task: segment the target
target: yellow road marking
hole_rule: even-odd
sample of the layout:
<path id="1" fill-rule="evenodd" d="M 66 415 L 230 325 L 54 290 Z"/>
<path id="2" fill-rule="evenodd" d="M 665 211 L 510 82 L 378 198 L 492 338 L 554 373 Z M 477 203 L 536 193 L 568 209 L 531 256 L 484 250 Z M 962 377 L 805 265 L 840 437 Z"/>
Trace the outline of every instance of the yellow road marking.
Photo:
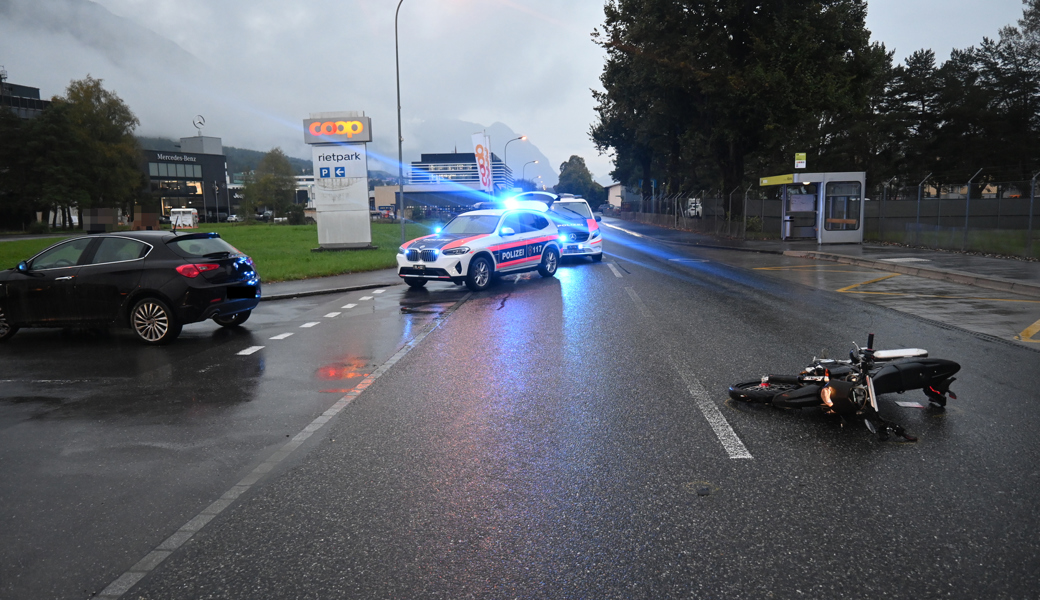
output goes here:
<path id="1" fill-rule="evenodd" d="M 1034 343 L 1040 343 L 1040 339 L 1035 340 L 1031 338 L 1040 331 L 1040 320 L 1039 320 L 1024 330 L 1017 336 L 1014 338 L 1020 341 Z"/>
<path id="2" fill-rule="evenodd" d="M 840 293 L 848 292 L 854 288 L 874 283 L 895 277 L 900 276 L 897 274 L 890 274 L 885 276 L 877 278 L 867 281 L 842 288 L 836 291 Z"/>

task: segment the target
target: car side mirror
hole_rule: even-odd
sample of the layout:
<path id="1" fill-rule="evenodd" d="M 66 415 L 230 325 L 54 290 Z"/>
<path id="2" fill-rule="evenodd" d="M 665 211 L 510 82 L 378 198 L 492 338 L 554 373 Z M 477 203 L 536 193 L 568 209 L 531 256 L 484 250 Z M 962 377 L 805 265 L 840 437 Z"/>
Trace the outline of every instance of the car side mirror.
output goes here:
<path id="1" fill-rule="evenodd" d="M 503 227 L 500 231 L 500 235 L 504 237 L 506 236 L 510 236 L 515 235 L 515 230 L 509 227 Z"/>
<path id="2" fill-rule="evenodd" d="M 602 217 L 600 216 L 595 216 L 595 220 L 596 222 L 600 222 L 602 221 Z"/>
<path id="3" fill-rule="evenodd" d="M 30 270 L 26 261 L 19 262 L 16 268 L 17 272 L 22 273 L 26 273 Z"/>

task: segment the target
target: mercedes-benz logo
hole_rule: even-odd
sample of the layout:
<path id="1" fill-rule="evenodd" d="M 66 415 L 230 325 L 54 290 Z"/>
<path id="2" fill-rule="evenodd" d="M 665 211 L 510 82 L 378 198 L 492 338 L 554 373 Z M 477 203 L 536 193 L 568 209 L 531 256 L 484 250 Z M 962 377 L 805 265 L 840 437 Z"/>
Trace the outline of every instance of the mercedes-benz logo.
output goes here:
<path id="1" fill-rule="evenodd" d="M 571 241 L 575 241 L 577 240 L 577 236 L 575 233 L 571 233 L 570 235 L 569 233 L 569 240 Z"/>

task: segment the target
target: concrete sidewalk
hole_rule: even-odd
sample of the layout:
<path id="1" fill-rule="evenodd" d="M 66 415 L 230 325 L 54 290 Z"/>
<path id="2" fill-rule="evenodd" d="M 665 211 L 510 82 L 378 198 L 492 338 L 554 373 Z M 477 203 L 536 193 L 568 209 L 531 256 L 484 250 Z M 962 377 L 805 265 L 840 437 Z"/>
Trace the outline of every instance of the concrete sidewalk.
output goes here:
<path id="1" fill-rule="evenodd" d="M 1040 262 L 907 247 L 882 245 L 873 243 L 820 245 L 812 241 L 746 240 L 712 236 L 615 218 L 604 217 L 603 222 L 608 228 L 614 227 L 667 243 L 709 248 L 768 253 L 848 264 L 1013 293 L 1040 298 Z"/>

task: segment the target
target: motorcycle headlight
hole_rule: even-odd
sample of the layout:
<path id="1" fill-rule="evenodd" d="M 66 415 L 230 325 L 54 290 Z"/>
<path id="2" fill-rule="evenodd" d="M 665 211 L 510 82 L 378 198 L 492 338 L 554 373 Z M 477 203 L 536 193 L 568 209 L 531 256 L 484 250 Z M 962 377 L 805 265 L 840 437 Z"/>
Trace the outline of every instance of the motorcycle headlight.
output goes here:
<path id="1" fill-rule="evenodd" d="M 462 255 L 467 253 L 470 251 L 469 247 L 461 246 L 463 247 L 459 247 L 443 250 L 442 255 Z"/>

